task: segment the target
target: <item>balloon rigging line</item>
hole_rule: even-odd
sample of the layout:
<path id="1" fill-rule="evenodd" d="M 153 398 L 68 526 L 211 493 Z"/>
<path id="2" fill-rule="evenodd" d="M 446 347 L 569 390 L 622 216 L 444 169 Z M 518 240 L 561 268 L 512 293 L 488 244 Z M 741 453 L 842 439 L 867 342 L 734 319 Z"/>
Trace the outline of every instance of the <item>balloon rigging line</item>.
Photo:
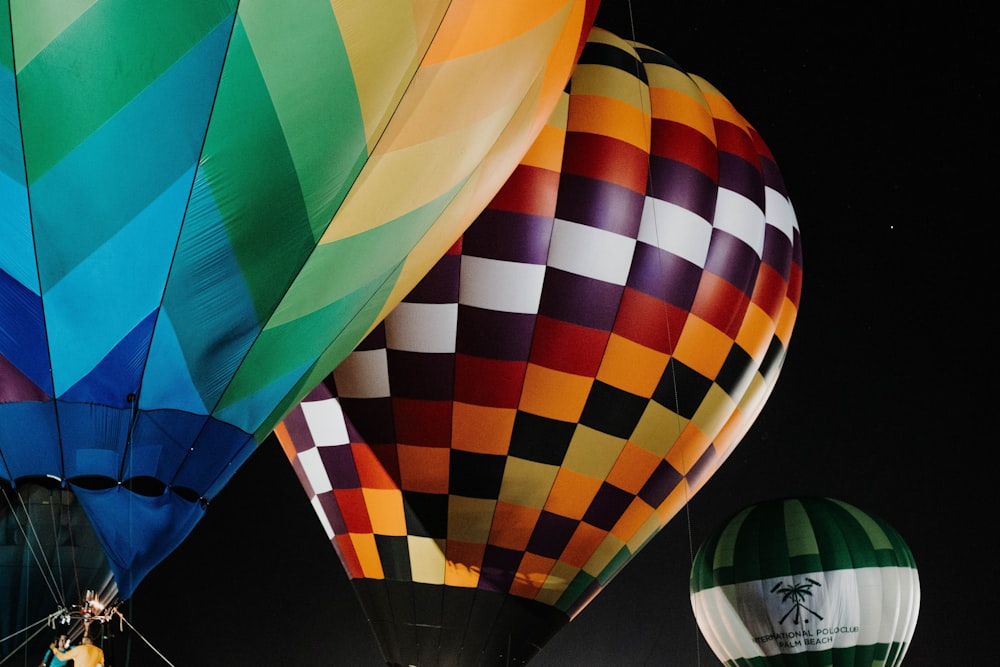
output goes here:
<path id="1" fill-rule="evenodd" d="M 47 560 L 44 553 L 39 556 L 40 549 L 36 548 L 36 544 L 41 545 L 30 519 L 30 515 L 21 494 L 16 493 L 25 512 L 25 520 L 30 528 L 30 534 L 25 528 L 13 505 L 5 487 L 3 487 L 3 494 L 9 508 L 17 526 L 25 540 L 26 546 L 39 569 L 53 599 L 58 603 L 64 605 L 65 603 L 55 585 L 55 577 Z"/>
<path id="2" fill-rule="evenodd" d="M 115 610 L 115 615 L 117 615 L 121 622 L 125 625 L 151 649 L 155 654 L 161 658 L 166 665 L 170 665 L 170 667 L 175 667 L 165 656 L 130 623 L 119 610 Z"/>
<path id="3" fill-rule="evenodd" d="M 53 595 L 61 606 L 66 606 L 66 592 L 63 588 L 63 582 L 53 569 L 52 565 L 44 549 L 36 527 L 32 520 L 24 497 L 19 494 L 20 501 L 25 512 L 26 522 L 30 529 L 31 536 L 44 564 L 44 573 L 48 576 L 50 583 L 50 589 L 55 591 Z M 53 556 L 57 561 L 57 568 L 60 561 L 60 550 L 58 546 L 58 539 L 53 545 Z M 57 526 L 54 522 L 51 527 L 53 536 L 57 538 Z M 55 510 L 54 506 L 50 506 L 50 517 Z"/>
<path id="4" fill-rule="evenodd" d="M 61 551 L 58 547 L 60 535 L 59 532 L 59 522 L 56 513 L 55 503 L 50 503 L 50 519 L 52 535 L 54 536 L 54 557 L 56 561 L 56 571 L 61 573 L 63 572 Z M 72 559 L 72 569 L 76 592 L 78 599 L 80 594 L 79 581 L 79 573 L 76 558 L 75 542 L 73 538 L 71 517 L 68 514 L 68 507 L 67 510 L 67 529 L 69 533 L 70 551 Z M 61 576 L 56 583 L 61 597 L 61 603 L 64 607 L 66 603 L 65 597 L 64 582 Z M 57 578 L 54 572 L 52 575 L 54 580 Z"/>
<path id="5" fill-rule="evenodd" d="M 644 138 L 648 142 L 647 157 L 647 187 L 652 219 L 653 234 L 658 248 L 656 255 L 660 270 L 660 276 L 664 275 L 663 261 L 660 240 L 660 229 L 657 218 L 656 190 L 652 173 L 652 98 L 647 84 L 646 92 L 649 101 L 650 129 Z M 690 504 L 690 484 L 687 477 L 689 471 L 686 460 L 684 444 L 680 441 L 680 463 L 683 470 L 681 482 L 683 485 L 684 505 L 688 543 L 689 561 L 693 566 L 694 556 L 693 526 Z M 683 425 L 681 420 L 679 391 L 677 380 L 677 371 L 674 354 L 671 352 L 667 363 L 673 391 L 675 417 L 678 438 L 682 431 Z M 631 46 L 634 50 L 638 42 L 635 27 L 635 21 L 631 0 L 627 0 L 628 16 L 631 34 Z M 663 310 L 668 344 L 673 348 L 673 341 L 670 323 L 669 305 L 663 300 Z M 643 66 L 640 55 L 636 52 L 636 79 L 641 101 L 643 98 L 640 70 Z M 695 648 L 696 664 L 700 667 L 701 663 L 700 646 L 698 639 L 698 630 L 696 625 L 695 630 Z M 655 646 L 655 640 L 650 646 L 650 657 Z"/>
<path id="6" fill-rule="evenodd" d="M 49 623 L 52 617 L 48 615 L 22 629 L 18 630 L 4 638 L 0 638 L 0 644 L 22 633 L 25 633 L 39 625 L 37 630 L 29 636 L 26 637 L 22 643 L 13 649 L 4 657 L 0 659 L 0 665 L 4 664 L 13 657 L 33 639 L 41 633 Z"/>

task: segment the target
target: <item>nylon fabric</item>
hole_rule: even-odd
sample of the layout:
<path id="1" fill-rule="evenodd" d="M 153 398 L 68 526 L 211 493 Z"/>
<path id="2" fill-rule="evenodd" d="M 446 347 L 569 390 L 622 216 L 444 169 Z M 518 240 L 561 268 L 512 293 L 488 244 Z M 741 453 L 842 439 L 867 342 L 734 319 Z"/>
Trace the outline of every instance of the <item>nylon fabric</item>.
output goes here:
<path id="1" fill-rule="evenodd" d="M 919 604 L 919 578 L 910 550 L 890 524 L 842 501 L 822 498 L 772 500 L 748 507 L 714 532 L 697 551 L 691 573 L 691 602 L 699 628 L 720 661 L 727 665 L 754 664 L 764 667 L 792 665 L 893 666 L 901 663 L 915 628 Z"/>
<path id="2" fill-rule="evenodd" d="M 486 209 L 393 311 L 275 430 L 366 609 L 388 663 L 500 664 L 528 660 L 544 639 L 586 606 L 708 479 L 742 437 L 777 378 L 799 297 L 801 258 L 795 217 L 770 153 L 751 126 L 727 108 L 706 136 L 679 120 L 711 114 L 695 83 L 657 53 L 594 29 L 563 98 L 537 141 Z M 652 104 L 651 87 L 674 84 L 686 80 L 678 119 L 670 108 Z M 530 630 L 496 608 L 498 596 L 504 609 L 548 610 Z M 470 613 L 453 625 L 438 599 L 472 599 Z M 507 632 L 516 648 L 512 655 L 497 651 L 496 636 Z M 416 627 L 440 630 L 432 639 Z"/>
<path id="3" fill-rule="evenodd" d="M 121 597 L 129 597 L 146 574 L 184 539 L 214 497 L 291 407 L 350 351 L 401 296 L 399 280 L 417 281 L 458 237 L 504 181 L 547 118 L 565 85 L 597 6 L 596 0 L 332 3 L 328 0 L 128 2 L 99 0 L 83 3 L 4 3 L 9 26 L 0 37 L 0 238 L 0 477 L 12 483 L 44 475 L 75 489 L 111 559 Z M 485 29 L 491 16 L 505 27 L 501 37 Z M 490 74 L 499 62 L 511 76 L 498 79 Z"/>

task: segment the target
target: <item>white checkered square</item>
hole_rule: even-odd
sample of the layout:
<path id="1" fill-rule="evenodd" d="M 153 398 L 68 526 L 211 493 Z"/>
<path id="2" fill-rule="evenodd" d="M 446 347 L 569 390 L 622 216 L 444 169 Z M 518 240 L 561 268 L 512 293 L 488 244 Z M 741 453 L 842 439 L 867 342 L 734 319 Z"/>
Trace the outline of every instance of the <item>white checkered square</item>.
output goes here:
<path id="1" fill-rule="evenodd" d="M 330 398 L 316 401 L 305 401 L 301 403 L 302 413 L 314 442 L 317 447 L 335 446 L 349 443 L 349 438 L 341 406 L 336 398 Z"/>
<path id="2" fill-rule="evenodd" d="M 458 304 L 452 303 L 412 303 L 404 301 L 398 304 L 385 320 L 386 342 L 390 349 L 424 353 L 454 353 L 457 328 Z"/>
<path id="3" fill-rule="evenodd" d="M 601 229 L 555 218 L 548 261 L 549 266 L 575 274 L 618 285 L 625 285 L 635 248 L 635 239 Z"/>
<path id="4" fill-rule="evenodd" d="M 311 504 L 325 531 L 328 539 L 333 539 L 335 535 L 335 532 L 330 522 L 325 509 L 322 505 L 319 496 L 314 496 L 311 500 Z"/>
<path id="5" fill-rule="evenodd" d="M 764 215 L 760 208 L 750 200 L 735 192 L 721 188 L 718 193 L 715 216 L 715 227 L 732 235 L 741 240 L 754 250 L 758 257 L 762 256 L 765 230 Z"/>
<path id="6" fill-rule="evenodd" d="M 794 231 L 798 226 L 794 210 L 790 201 L 782 194 L 771 188 L 765 188 L 765 211 L 766 223 L 779 230 L 788 238 L 790 242 L 794 241 Z"/>
<path id="7" fill-rule="evenodd" d="M 385 349 L 355 351 L 345 358 L 333 373 L 337 388 L 337 395 L 346 398 L 381 398 L 390 396 L 388 372 L 387 354 Z"/>
<path id="8" fill-rule="evenodd" d="M 546 266 L 463 255 L 461 267 L 459 303 L 495 311 L 535 314 L 538 310 Z"/>
<path id="9" fill-rule="evenodd" d="M 317 495 L 332 491 L 332 484 L 323 464 L 318 448 L 311 448 L 302 452 L 298 453 L 297 458 L 312 490 Z"/>
<path id="10" fill-rule="evenodd" d="M 685 260 L 703 269 L 707 259 L 711 236 L 712 226 L 708 221 L 685 208 L 651 197 L 646 197 L 640 224 L 639 240 L 644 243 L 661 249 Z"/>

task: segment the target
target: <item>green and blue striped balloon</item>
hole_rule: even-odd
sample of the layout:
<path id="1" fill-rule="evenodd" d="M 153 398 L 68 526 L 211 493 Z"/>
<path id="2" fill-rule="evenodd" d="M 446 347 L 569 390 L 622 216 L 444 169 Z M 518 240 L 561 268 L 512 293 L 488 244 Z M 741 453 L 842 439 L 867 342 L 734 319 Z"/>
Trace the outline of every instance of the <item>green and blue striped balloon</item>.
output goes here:
<path id="1" fill-rule="evenodd" d="M 507 179 L 558 101 L 597 8 L 597 0 L 426 1 L 234 0 L 18 0 L 0 5 L 0 219 L 0 480 L 12 486 L 41 479 L 74 492 L 109 556 L 122 599 L 128 598 L 145 575 L 188 535 L 212 499 L 291 408 L 327 375 L 441 257 Z"/>
<path id="2" fill-rule="evenodd" d="M 920 597 L 918 573 L 912 553 L 897 531 L 884 521 L 842 501 L 826 498 L 798 498 L 763 502 L 739 512 L 712 535 L 697 551 L 691 573 L 691 601 L 699 628 L 720 661 L 730 667 L 890 667 L 901 664 L 916 626 Z"/>

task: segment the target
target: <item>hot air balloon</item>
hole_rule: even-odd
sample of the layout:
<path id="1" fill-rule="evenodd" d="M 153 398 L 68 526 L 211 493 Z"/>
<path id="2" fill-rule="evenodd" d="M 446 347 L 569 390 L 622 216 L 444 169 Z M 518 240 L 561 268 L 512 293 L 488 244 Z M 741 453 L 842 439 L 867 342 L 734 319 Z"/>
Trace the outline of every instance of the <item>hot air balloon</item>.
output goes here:
<path id="1" fill-rule="evenodd" d="M 883 520 L 842 501 L 829 498 L 796 498 L 766 501 L 742 510 L 718 529 L 697 550 L 691 573 L 691 601 L 699 628 L 718 659 L 728 666 L 780 667 L 834 665 L 841 667 L 893 667 L 902 663 L 916 625 L 920 601 L 919 579 L 912 553 L 898 532 Z"/>
<path id="2" fill-rule="evenodd" d="M 802 269 L 797 224 L 774 159 L 757 133 L 708 82 L 684 72 L 664 54 L 594 28 L 572 77 L 566 97 L 508 182 L 457 243 L 369 337 L 275 429 L 338 553 L 390 665 L 522 665 L 591 600 L 710 477 L 745 433 L 778 378 L 797 310 Z"/>
<path id="3" fill-rule="evenodd" d="M 557 103 L 597 6 L 596 0 L 522 0 L 500 3 L 453 0 L 364 2 L 171 0 L 154 2 L 4 3 L 0 60 L 0 480 L 54 479 L 75 494 L 104 547 L 122 599 L 189 533 L 212 498 L 290 408 L 339 362 L 449 247 L 504 182 Z"/>

